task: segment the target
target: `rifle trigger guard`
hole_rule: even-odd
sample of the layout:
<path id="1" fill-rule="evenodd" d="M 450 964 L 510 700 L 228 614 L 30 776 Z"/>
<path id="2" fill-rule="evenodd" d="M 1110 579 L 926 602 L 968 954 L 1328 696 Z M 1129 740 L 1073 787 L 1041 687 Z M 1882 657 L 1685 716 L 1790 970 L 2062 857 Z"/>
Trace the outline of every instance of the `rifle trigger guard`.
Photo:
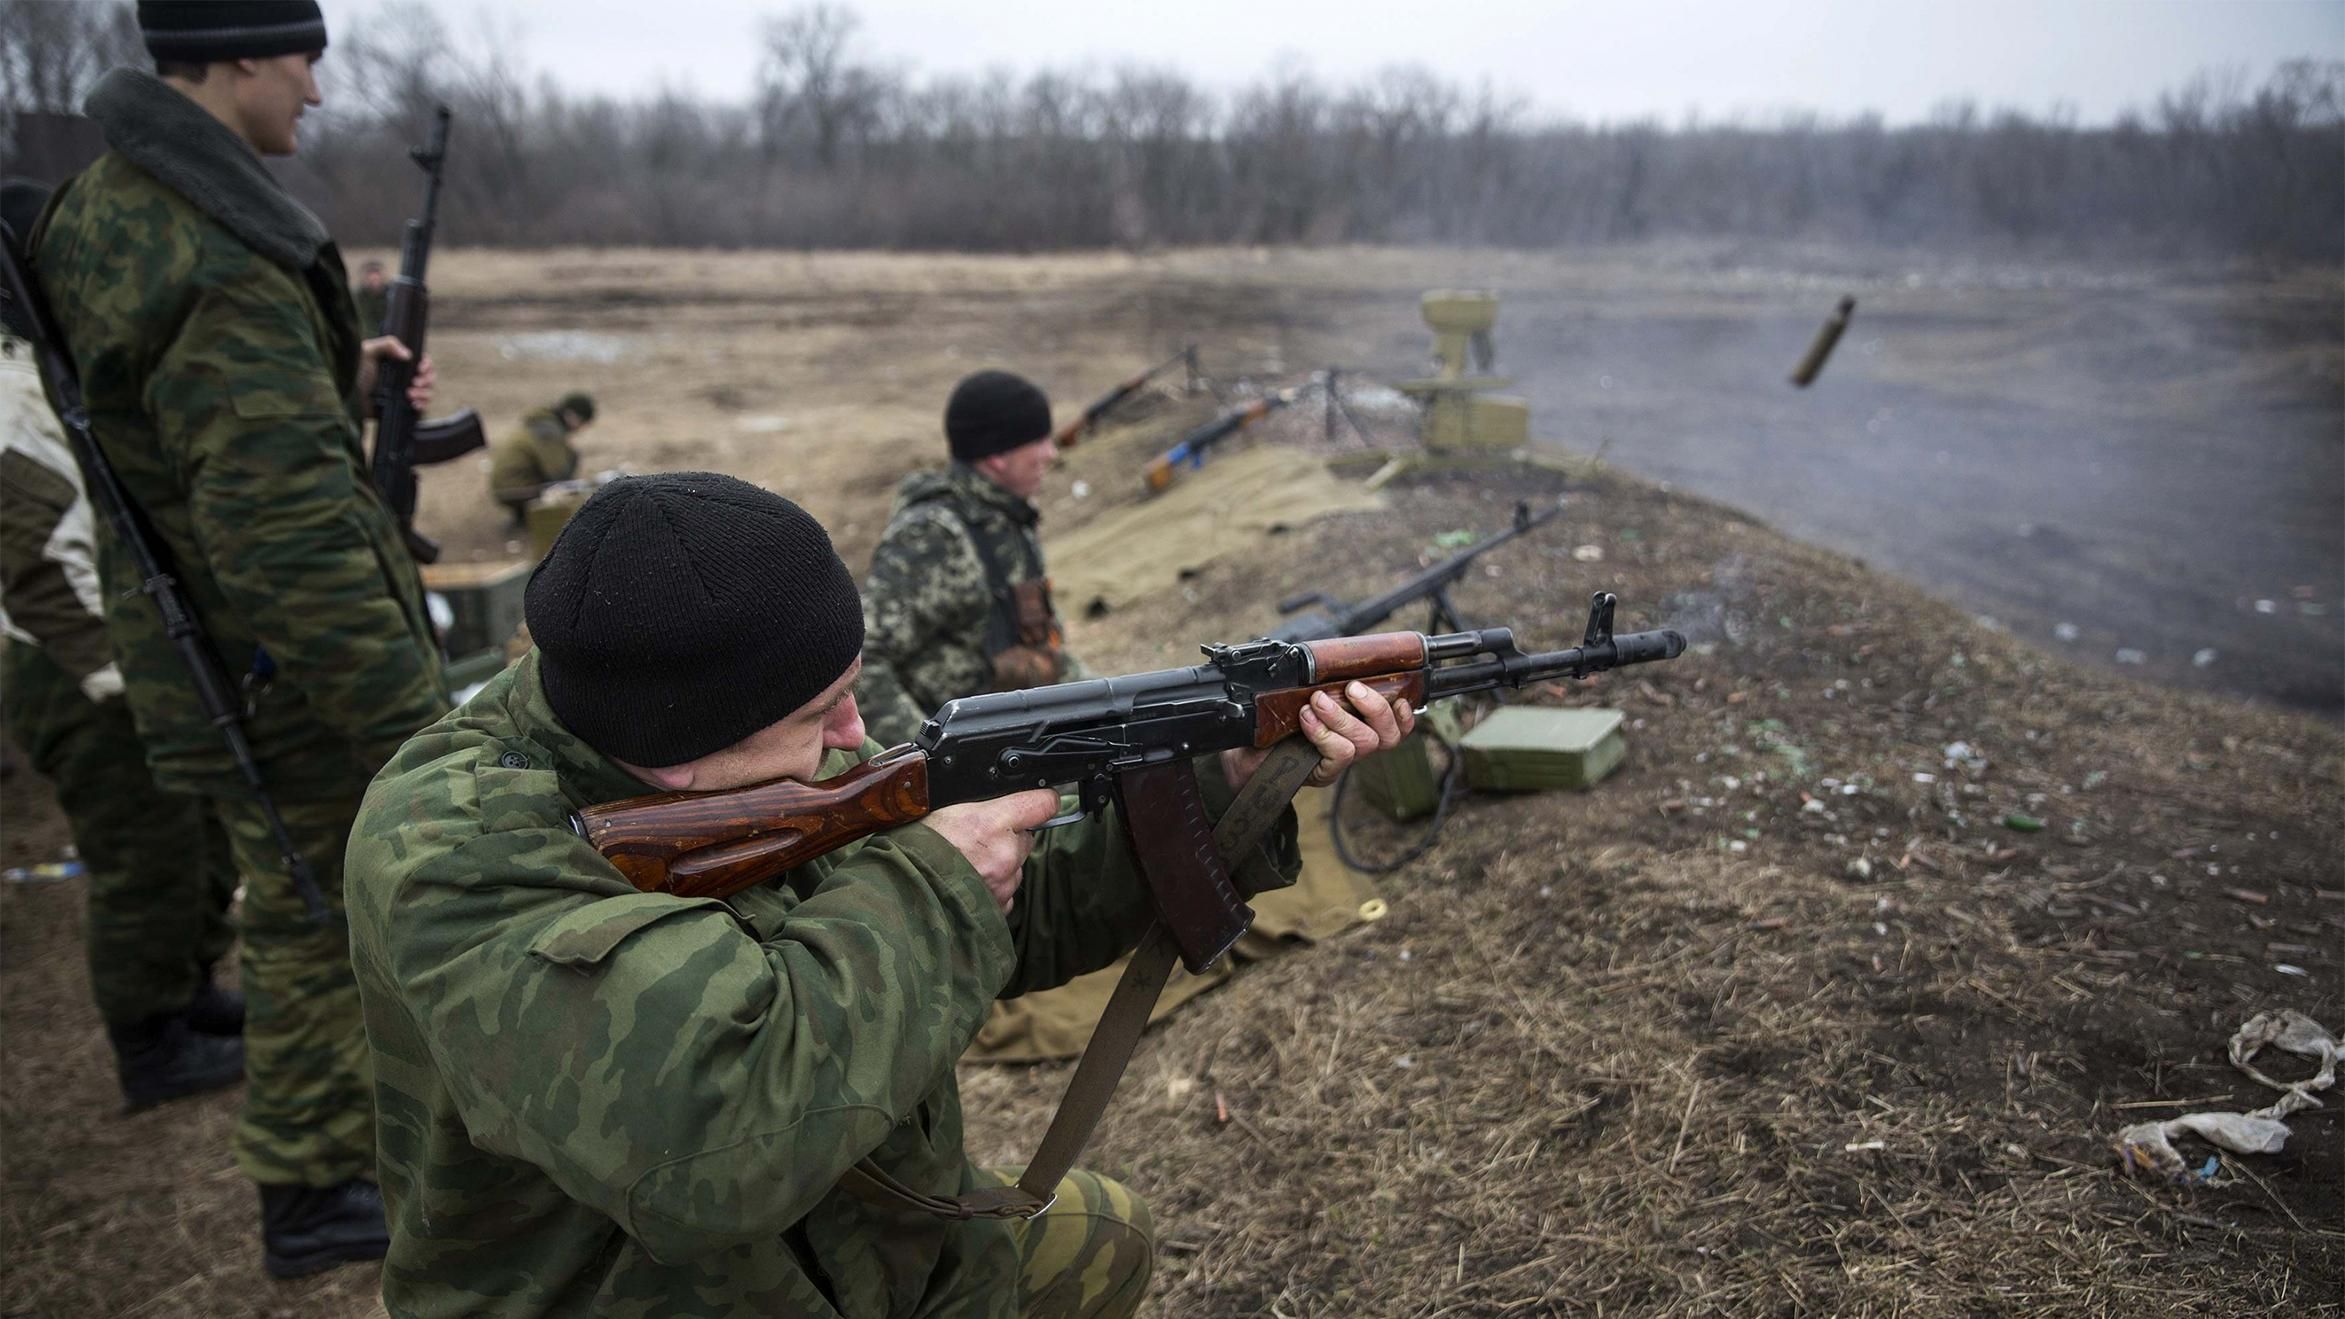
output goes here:
<path id="1" fill-rule="evenodd" d="M 1094 776 L 1083 779 L 1078 785 L 1078 803 L 1075 809 L 1053 817 L 1035 828 L 1036 833 L 1081 822 L 1086 818 L 1098 814 L 1107 804 L 1110 787 L 1109 781 L 1102 777 Z"/>

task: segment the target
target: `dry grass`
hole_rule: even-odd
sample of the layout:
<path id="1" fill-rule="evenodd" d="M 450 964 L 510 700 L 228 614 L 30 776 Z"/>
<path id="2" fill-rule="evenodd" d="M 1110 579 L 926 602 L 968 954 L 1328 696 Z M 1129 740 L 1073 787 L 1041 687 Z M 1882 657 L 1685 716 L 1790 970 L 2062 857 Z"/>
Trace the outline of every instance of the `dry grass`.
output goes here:
<path id="1" fill-rule="evenodd" d="M 2187 1191 L 2120 1178 L 2107 1142 L 2142 1100 L 2263 1102 L 2221 1059 L 2228 1030 L 2261 1006 L 2293 1006 L 2345 1027 L 2344 735 L 2319 721 L 2147 688 L 2045 657 L 1846 559 L 1801 546 L 1723 508 L 1587 469 L 1563 527 L 1505 550 L 1459 592 L 1462 609 L 1546 647 L 1576 640 L 1589 590 L 1619 591 L 1623 627 L 1681 626 L 1702 645 L 1677 662 L 1532 697 L 1625 709 L 1631 760 L 1594 793 L 1469 800 L 1436 851 L 1392 880 L 1389 918 L 1216 990 L 1146 1041 L 1089 1159 L 1147 1195 L 1163 1235 L 1155 1309 L 1164 1314 L 1401 1315 L 1538 1313 L 2333 1313 L 2345 1288 L 2345 1140 L 2335 1106 L 2299 1117 L 2291 1146 L 2223 1189 Z M 1353 253 L 1249 282 L 1244 254 L 1163 259 L 1134 296 L 1124 258 L 1013 261 L 452 254 L 441 267 L 448 394 L 504 415 L 589 377 L 607 404 L 592 441 L 645 465 L 725 465 L 806 498 L 861 566 L 886 487 L 933 448 L 935 400 L 976 360 L 1032 361 L 1055 392 L 1077 398 L 1186 332 L 1268 356 L 1287 340 L 1281 288 L 1310 281 L 1410 300 L 1451 258 Z M 33 1315 L 370 1314 L 371 1269 L 286 1288 L 260 1279 L 251 1199 L 225 1154 L 232 1096 L 115 1119 L 109 1065 L 85 996 L 71 888 L 0 888 L 0 1313 Z M 1514 497 L 1559 489 L 1554 473 L 1526 470 L 1412 480 L 1381 510 L 1300 526 L 1072 630 L 1085 657 L 1104 670 L 1187 662 L 1194 644 L 1262 628 L 1277 598 L 1309 586 L 1365 595 L 1417 561 L 1438 531 L 1500 526 Z M 1123 507 L 1138 460 L 1206 406 L 1192 401 L 1074 452 L 1045 526 L 1068 531 Z M 1048 1066 L 964 1071 L 978 1157 L 1026 1157 L 1066 1076 Z M 596 367 L 493 356 L 499 334 L 577 326 L 586 318 L 642 351 Z M 470 555 L 496 552 L 494 519 L 474 477 L 431 473 L 428 528 Z M 47 855 L 61 836 L 45 794 L 20 774 L 4 788 L 6 863 Z M 1521 278 L 1623 284 L 1617 272 L 1523 272 Z M 1960 738 L 1986 763 L 1949 767 L 1942 748 Z M 2037 834 L 2000 825 L 2013 812 L 2047 821 Z M 1305 442 L 1300 422 L 1264 442 Z"/>

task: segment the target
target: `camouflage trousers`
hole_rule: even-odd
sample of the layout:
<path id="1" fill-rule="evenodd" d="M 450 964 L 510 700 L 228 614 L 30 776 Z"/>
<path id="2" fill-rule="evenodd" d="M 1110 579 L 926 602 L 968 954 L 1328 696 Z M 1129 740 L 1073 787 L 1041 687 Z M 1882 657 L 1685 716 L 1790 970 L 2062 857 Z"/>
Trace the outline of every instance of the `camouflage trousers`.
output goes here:
<path id="1" fill-rule="evenodd" d="M 1037 1219 L 1009 1223 L 1020 1253 L 1020 1314 L 1038 1319 L 1121 1319 L 1134 1313 L 1147 1293 L 1153 1270 L 1153 1226 L 1146 1206 L 1127 1186 L 1078 1168 L 1059 1182 L 1054 1205 Z M 978 1184 L 1012 1185 L 1023 1174 L 1023 1167 L 977 1169 Z"/>
<path id="2" fill-rule="evenodd" d="M 354 774 L 334 792 L 320 796 L 322 785 L 308 784 L 299 798 L 273 793 L 297 853 L 306 861 L 332 912 L 324 926 L 313 924 L 256 799 L 216 797 L 209 800 L 227 832 L 245 892 L 241 914 L 241 984 L 246 1000 L 247 1089 L 232 1144 L 240 1171 L 258 1183 L 324 1186 L 375 1174 L 371 1069 L 342 906 L 343 851 L 366 783 Z"/>
<path id="3" fill-rule="evenodd" d="M 237 881 L 226 838 L 201 799 L 157 788 L 130 715 L 121 698 L 96 703 L 40 648 L 11 640 L 0 675 L 0 717 L 35 769 L 53 784 L 86 872 L 85 940 L 92 994 L 100 1015 L 109 1025 L 124 1026 L 184 1009 L 233 940 L 228 914 Z"/>

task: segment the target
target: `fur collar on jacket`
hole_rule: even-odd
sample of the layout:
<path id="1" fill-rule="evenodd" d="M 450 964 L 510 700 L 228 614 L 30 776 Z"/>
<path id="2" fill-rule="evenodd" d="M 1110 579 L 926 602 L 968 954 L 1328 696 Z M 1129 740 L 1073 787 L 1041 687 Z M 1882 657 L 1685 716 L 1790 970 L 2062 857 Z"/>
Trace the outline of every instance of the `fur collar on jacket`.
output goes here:
<path id="1" fill-rule="evenodd" d="M 119 67 L 104 76 L 85 102 L 85 111 L 99 124 L 110 147 L 190 202 L 268 260 L 297 273 L 312 265 L 330 239 L 321 221 L 284 190 L 251 147 L 199 105 L 150 73 Z"/>

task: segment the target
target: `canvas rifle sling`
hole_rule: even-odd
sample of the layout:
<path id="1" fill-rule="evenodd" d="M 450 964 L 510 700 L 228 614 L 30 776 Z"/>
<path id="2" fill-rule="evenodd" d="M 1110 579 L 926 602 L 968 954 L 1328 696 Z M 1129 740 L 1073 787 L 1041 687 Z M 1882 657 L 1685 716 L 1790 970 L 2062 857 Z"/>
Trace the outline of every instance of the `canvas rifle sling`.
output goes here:
<path id="1" fill-rule="evenodd" d="M 1038 1150 L 1017 1185 L 983 1188 L 952 1197 L 927 1195 L 903 1184 L 866 1157 L 844 1173 L 840 1185 L 874 1204 L 957 1220 L 1037 1217 L 1053 1204 L 1057 1185 L 1076 1162 L 1110 1100 L 1176 959 L 1175 944 L 1163 921 L 1155 921 L 1144 934 L 1099 1021 Z M 1318 764 L 1319 752 L 1305 738 L 1291 737 L 1275 745 L 1214 829 L 1214 841 L 1237 875 L 1264 864 L 1258 848 Z M 1254 891 L 1266 886 L 1240 880 L 1241 890 Z"/>

